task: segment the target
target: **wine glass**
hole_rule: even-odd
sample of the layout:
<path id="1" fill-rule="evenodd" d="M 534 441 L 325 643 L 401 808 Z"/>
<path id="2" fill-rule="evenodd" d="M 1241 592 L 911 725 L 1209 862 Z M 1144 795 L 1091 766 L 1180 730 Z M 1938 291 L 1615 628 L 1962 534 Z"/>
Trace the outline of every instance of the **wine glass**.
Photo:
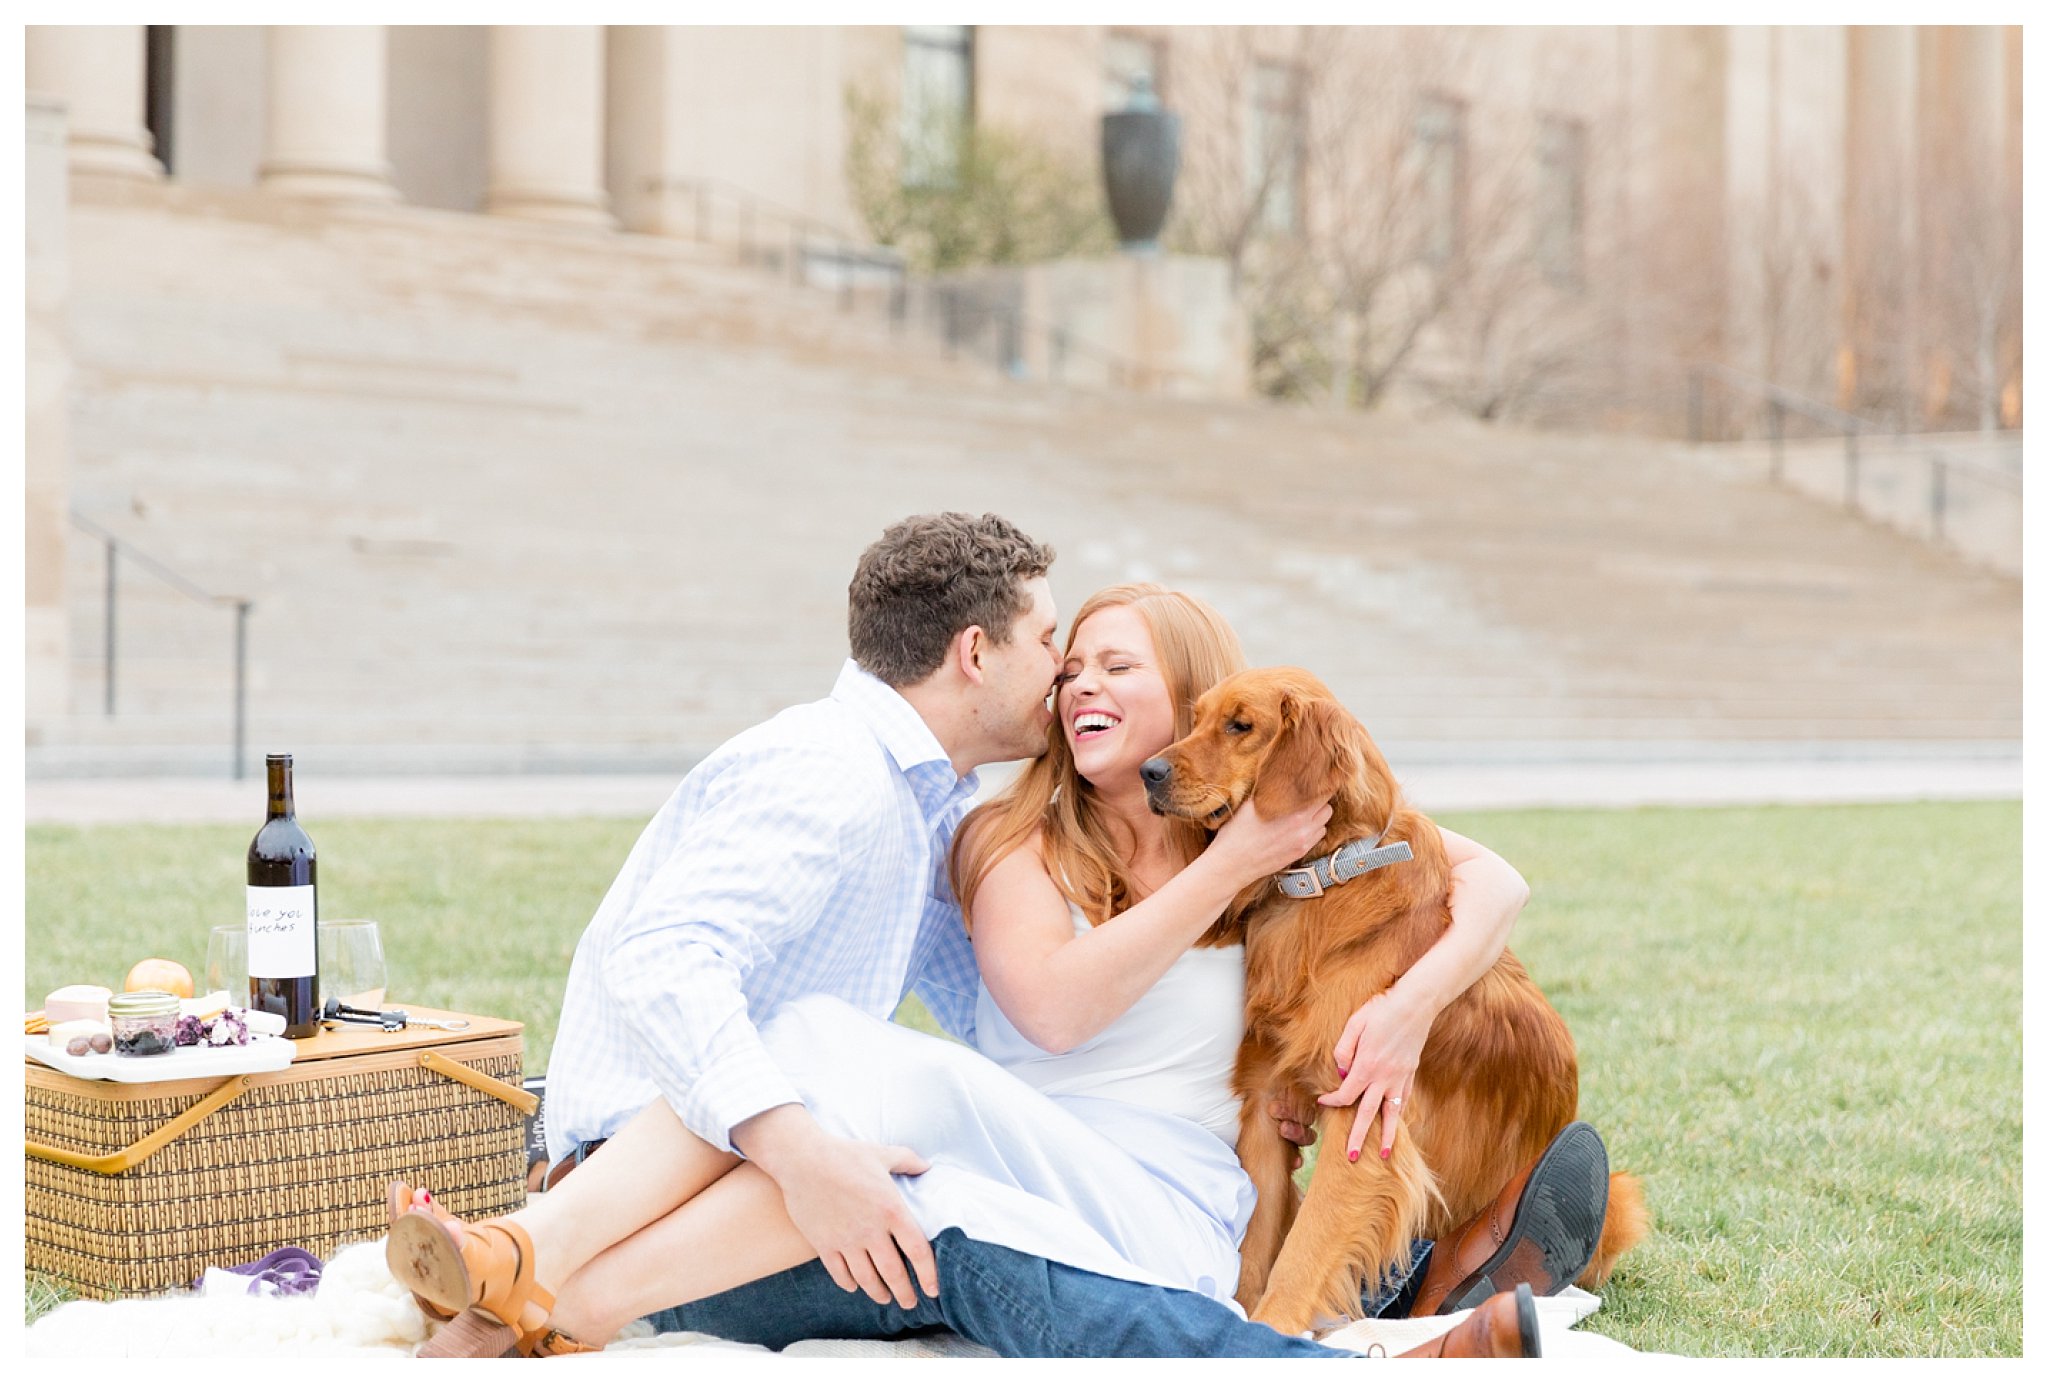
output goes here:
<path id="1" fill-rule="evenodd" d="M 232 1005 L 245 1006 L 249 1001 L 249 981 L 247 959 L 247 923 L 214 926 L 210 931 L 206 960 L 206 992 L 225 991 Z"/>
<path id="2" fill-rule="evenodd" d="M 386 991 L 386 970 L 377 921 L 364 919 L 321 920 L 318 925 L 319 969 L 319 998 L 323 1007 L 331 998 L 351 1007 L 374 1010 L 383 1007 Z"/>

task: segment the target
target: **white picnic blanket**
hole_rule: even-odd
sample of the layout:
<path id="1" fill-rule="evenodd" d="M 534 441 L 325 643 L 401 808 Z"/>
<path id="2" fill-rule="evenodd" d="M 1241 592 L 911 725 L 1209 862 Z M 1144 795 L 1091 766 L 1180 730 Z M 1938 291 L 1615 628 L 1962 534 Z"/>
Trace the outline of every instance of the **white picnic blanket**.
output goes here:
<path id="1" fill-rule="evenodd" d="M 25 1332 L 25 1353 L 31 1357 L 225 1357 L 259 1355 L 406 1357 L 412 1355 L 431 1331 L 409 1294 L 390 1277 L 381 1240 L 345 1248 L 328 1263 L 318 1292 L 310 1297 L 264 1298 L 246 1296 L 246 1280 L 216 1278 L 204 1292 L 116 1302 L 72 1302 L 54 1309 Z M 1599 1309 L 1599 1299 L 1574 1288 L 1538 1301 L 1545 1356 L 1632 1352 L 1624 1344 L 1572 1326 Z M 990 1352 L 959 1337 L 943 1334 L 893 1342 L 833 1340 L 802 1341 L 782 1352 L 788 1356 L 861 1358 L 984 1357 Z M 1460 1315 L 1412 1320 L 1356 1322 L 1326 1336 L 1326 1343 L 1363 1352 L 1374 1342 L 1394 1354 L 1451 1327 Z M 605 1354 L 639 1356 L 649 1351 L 739 1351 L 768 1356 L 773 1352 L 694 1333 L 655 1334 L 638 1322 L 609 1345 Z"/>

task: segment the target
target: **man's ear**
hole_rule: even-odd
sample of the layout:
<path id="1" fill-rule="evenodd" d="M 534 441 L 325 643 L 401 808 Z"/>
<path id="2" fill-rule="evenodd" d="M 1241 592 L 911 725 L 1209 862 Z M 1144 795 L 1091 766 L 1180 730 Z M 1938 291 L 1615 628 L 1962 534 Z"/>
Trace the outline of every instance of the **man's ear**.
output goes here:
<path id="1" fill-rule="evenodd" d="M 1259 773 L 1252 797 L 1262 817 L 1269 820 L 1330 798 L 1358 770 L 1343 708 L 1324 698 L 1303 701 L 1290 694 L 1282 697 L 1281 728 Z"/>
<path id="2" fill-rule="evenodd" d="M 979 685 L 984 679 L 983 658 L 989 642 L 985 629 L 977 625 L 970 625 L 956 635 L 952 648 L 952 656 L 962 676 L 971 683 Z"/>

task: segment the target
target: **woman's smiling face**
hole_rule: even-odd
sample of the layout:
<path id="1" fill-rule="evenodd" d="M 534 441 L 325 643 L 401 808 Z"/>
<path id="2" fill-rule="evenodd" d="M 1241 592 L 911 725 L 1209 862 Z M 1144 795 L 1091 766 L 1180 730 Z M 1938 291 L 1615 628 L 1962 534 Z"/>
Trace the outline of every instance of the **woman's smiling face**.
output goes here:
<path id="1" fill-rule="evenodd" d="M 1057 711 L 1079 775 L 1098 786 L 1127 774 L 1135 780 L 1140 765 L 1168 746 L 1175 738 L 1175 719 L 1171 693 L 1159 664 L 1149 627 L 1135 608 L 1120 606 L 1097 610 L 1075 630 L 1059 679 Z"/>

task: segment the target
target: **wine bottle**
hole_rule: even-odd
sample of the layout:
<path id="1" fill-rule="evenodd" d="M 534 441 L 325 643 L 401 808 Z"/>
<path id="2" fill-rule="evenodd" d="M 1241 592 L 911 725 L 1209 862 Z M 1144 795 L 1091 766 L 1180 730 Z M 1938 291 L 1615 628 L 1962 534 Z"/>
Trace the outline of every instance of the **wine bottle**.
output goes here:
<path id="1" fill-rule="evenodd" d="M 253 839 L 247 855 L 247 945 L 250 1009 L 283 1016 L 287 1038 L 314 1036 L 319 1024 L 316 865 L 315 845 L 295 817 L 291 755 L 267 754 L 268 804 L 266 820 Z"/>

